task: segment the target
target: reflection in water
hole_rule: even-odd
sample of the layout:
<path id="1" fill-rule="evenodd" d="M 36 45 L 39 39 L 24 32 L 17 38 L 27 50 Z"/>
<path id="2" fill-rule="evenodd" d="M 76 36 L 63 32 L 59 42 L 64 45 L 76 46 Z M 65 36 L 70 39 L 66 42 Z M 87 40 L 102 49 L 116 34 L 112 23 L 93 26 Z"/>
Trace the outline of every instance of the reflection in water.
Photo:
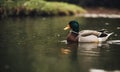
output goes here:
<path id="1" fill-rule="evenodd" d="M 100 48 L 98 48 L 98 45 L 101 45 L 97 43 L 79 43 L 79 44 L 78 48 L 79 46 L 78 50 L 80 55 L 84 55 L 95 56 L 99 55 L 100 51 Z"/>
<path id="2" fill-rule="evenodd" d="M 70 71 L 73 72 L 80 72 L 81 71 L 80 68 L 78 57 L 77 52 L 78 54 L 77 50 L 78 52 L 78 44 L 76 43 L 72 43 L 74 44 L 67 44 L 67 47 L 65 48 L 61 48 L 61 50 L 62 54 L 67 55 L 68 55 L 70 62 L 69 60 L 70 66 Z"/>
<path id="3" fill-rule="evenodd" d="M 97 58 L 100 53 L 100 48 L 98 48 L 98 45 L 100 44 L 96 43 L 77 43 L 79 44 L 75 43 L 73 44 L 67 44 L 67 47 L 66 48 L 62 48 L 61 52 L 65 54 L 69 55 L 69 57 L 72 63 L 76 63 L 75 66 L 76 67 L 77 65 L 78 69 L 77 71 L 86 72 L 88 72 L 91 67 L 90 65 L 94 65 L 92 64 L 96 61 L 93 61 L 93 59 L 96 59 L 96 56 Z"/>
<path id="4" fill-rule="evenodd" d="M 69 55 L 69 57 L 72 63 L 74 63 L 74 62 L 78 64 L 76 64 L 79 70 L 77 71 L 86 72 L 108 72 L 111 71 L 109 72 L 113 71 L 112 72 L 118 71 L 119 72 L 119 69 L 120 65 L 117 65 L 118 62 L 119 64 L 119 60 L 120 60 L 118 56 L 120 55 L 115 54 L 114 53 L 111 49 L 110 51 L 110 45 L 106 43 L 100 43 L 102 44 L 94 43 L 80 43 L 76 44 L 77 43 L 73 44 L 67 44 L 67 47 L 66 48 L 62 48 L 61 52 L 65 54 Z M 113 58 L 117 58 L 117 60 L 115 59 Z M 117 55 L 115 56 L 113 55 Z M 96 69 L 93 69 L 94 68 Z"/>
<path id="5" fill-rule="evenodd" d="M 120 45 L 120 40 L 109 40 L 111 41 L 107 41 L 107 43 L 112 44 Z"/>
<path id="6" fill-rule="evenodd" d="M 104 43 L 74 43 L 72 44 L 67 44 L 67 47 L 65 48 L 61 48 L 61 52 L 64 54 L 69 54 L 73 52 L 75 51 L 73 50 L 78 50 L 75 52 L 77 52 L 79 56 L 79 54 L 82 55 L 89 55 L 90 57 L 90 55 L 94 56 L 95 54 L 95 56 L 99 55 L 101 48 L 100 47 L 108 49 L 106 48 L 109 48 L 109 44 L 107 43 L 102 44 Z"/>
<path id="7" fill-rule="evenodd" d="M 109 44 L 105 42 L 103 43 L 79 43 L 78 50 L 79 51 L 78 54 L 83 55 L 95 56 L 99 56 L 101 52 L 101 50 L 105 49 L 106 50 L 110 49 L 109 48 Z"/>
<path id="8" fill-rule="evenodd" d="M 65 48 L 61 48 L 61 52 L 64 54 L 67 54 L 74 53 L 72 54 L 77 53 L 78 44 L 76 43 L 72 43 L 74 44 L 67 44 L 67 47 Z"/>

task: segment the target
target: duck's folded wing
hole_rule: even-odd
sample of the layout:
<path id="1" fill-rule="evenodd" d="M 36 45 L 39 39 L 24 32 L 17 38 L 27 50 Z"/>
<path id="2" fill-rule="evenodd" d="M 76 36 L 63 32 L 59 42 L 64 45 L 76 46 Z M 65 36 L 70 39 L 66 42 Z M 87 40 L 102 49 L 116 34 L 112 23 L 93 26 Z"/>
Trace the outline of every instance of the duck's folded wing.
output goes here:
<path id="1" fill-rule="evenodd" d="M 94 30 L 82 30 L 84 31 L 80 31 L 79 34 L 79 35 L 83 36 L 87 36 L 92 35 L 98 36 L 102 33 Z"/>

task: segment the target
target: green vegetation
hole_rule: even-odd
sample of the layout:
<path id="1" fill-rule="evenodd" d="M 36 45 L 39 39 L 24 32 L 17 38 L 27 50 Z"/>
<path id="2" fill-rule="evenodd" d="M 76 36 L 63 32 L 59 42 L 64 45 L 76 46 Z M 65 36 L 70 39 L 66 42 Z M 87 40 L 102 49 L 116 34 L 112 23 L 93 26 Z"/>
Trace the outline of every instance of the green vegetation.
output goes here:
<path id="1" fill-rule="evenodd" d="M 61 15 L 74 15 L 80 13 L 85 13 L 86 11 L 82 8 L 75 5 L 61 2 L 50 2 L 42 0 L 6 0 L 8 1 L 4 0 L 1 0 L 0 3 L 0 16 L 31 16 L 29 15 L 34 16 L 34 15 L 38 16 L 41 15 L 39 16 L 43 15 L 41 16 L 46 16 Z"/>

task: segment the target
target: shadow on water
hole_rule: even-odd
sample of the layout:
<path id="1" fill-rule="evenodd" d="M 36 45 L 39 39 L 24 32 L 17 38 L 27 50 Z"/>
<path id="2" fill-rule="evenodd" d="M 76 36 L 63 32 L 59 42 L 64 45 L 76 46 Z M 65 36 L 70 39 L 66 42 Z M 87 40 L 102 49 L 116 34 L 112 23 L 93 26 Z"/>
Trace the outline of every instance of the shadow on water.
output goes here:
<path id="1" fill-rule="evenodd" d="M 116 70 L 120 71 L 120 51 L 119 44 L 115 44 L 112 42 L 108 42 L 108 44 L 105 43 L 101 45 L 99 44 L 84 43 L 76 44 L 67 44 L 69 45 L 59 41 L 66 39 L 66 34 L 67 36 L 68 31 L 63 31 L 63 29 L 70 20 L 78 20 L 80 24 L 80 30 L 87 29 L 92 29 L 99 30 L 104 28 L 111 32 L 115 33 L 110 37 L 109 41 L 112 40 L 119 40 L 119 36 L 120 30 L 119 32 L 120 27 L 119 22 L 120 24 L 120 19 L 99 18 L 89 18 L 69 17 L 49 17 L 47 18 L 43 17 L 41 18 L 7 18 L 3 20 L 0 20 L 0 60 L 0 72 L 90 72 L 94 71 L 97 69 L 107 71 L 116 71 Z"/>

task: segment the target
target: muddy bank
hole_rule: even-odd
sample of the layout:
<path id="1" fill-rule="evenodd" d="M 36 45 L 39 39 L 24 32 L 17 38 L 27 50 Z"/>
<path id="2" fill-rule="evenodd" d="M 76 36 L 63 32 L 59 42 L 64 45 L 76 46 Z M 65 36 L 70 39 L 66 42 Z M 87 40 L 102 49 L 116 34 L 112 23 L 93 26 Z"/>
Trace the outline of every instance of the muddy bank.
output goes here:
<path id="1" fill-rule="evenodd" d="M 120 9 L 116 9 L 104 8 L 85 8 L 87 12 L 84 14 L 80 14 L 76 16 L 85 17 L 98 18 L 98 17 L 107 18 L 120 18 Z"/>
<path id="2" fill-rule="evenodd" d="M 100 14 L 116 14 L 120 15 L 120 9 L 117 9 L 113 8 L 115 9 L 111 8 L 85 8 L 87 11 L 87 13 L 91 13 Z"/>

